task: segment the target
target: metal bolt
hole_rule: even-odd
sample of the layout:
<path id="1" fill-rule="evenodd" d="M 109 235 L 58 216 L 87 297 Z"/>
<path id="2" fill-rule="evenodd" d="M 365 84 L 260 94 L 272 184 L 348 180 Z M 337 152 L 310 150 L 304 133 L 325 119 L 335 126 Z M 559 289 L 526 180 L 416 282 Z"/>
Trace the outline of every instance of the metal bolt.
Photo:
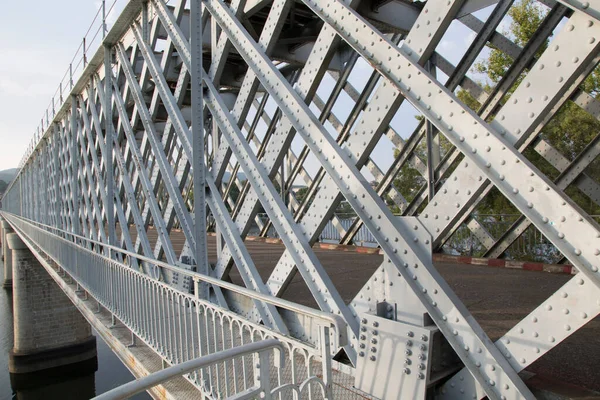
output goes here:
<path id="1" fill-rule="evenodd" d="M 372 361 L 376 361 L 376 357 L 375 356 L 371 356 L 370 359 Z"/>

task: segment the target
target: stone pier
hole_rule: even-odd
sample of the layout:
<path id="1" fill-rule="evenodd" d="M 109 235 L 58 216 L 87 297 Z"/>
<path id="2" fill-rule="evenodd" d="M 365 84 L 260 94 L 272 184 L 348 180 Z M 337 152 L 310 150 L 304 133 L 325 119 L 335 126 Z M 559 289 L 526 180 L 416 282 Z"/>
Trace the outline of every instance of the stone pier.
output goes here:
<path id="1" fill-rule="evenodd" d="M 62 291 L 16 233 L 10 233 L 5 237 L 12 254 L 13 276 L 14 340 L 14 346 L 9 359 L 9 370 L 13 384 L 17 384 L 20 376 L 24 382 L 27 375 L 44 373 L 61 374 L 70 370 L 90 369 L 94 371 L 97 367 L 96 350 L 96 339 L 92 334 L 90 325 Z"/>
<path id="2" fill-rule="evenodd" d="M 2 242 L 2 255 L 4 264 L 3 273 L 2 283 L 2 287 L 6 289 L 11 289 L 13 280 L 12 261 L 11 251 L 8 246 L 6 238 L 8 234 L 12 233 L 13 229 L 7 221 L 2 219 L 0 222 L 1 233 L 0 239 Z"/>

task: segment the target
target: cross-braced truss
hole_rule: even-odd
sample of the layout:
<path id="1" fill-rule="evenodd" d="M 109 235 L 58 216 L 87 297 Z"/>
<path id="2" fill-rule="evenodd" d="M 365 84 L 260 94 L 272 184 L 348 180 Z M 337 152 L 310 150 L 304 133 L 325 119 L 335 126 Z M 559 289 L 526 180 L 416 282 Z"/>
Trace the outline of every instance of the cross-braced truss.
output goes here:
<path id="1" fill-rule="evenodd" d="M 600 120 L 600 102 L 581 85 L 600 59 L 600 6 L 595 2 L 542 0 L 539 4 L 547 13 L 529 42 L 522 48 L 498 30 L 513 2 L 509 0 L 429 0 L 423 3 L 398 0 L 203 0 L 201 12 L 194 12 L 184 0 L 168 6 L 163 0 L 130 2 L 3 199 L 4 210 L 190 270 L 193 257 L 206 257 L 206 237 L 195 233 L 194 205 L 207 203 L 206 229 L 216 234 L 218 258 L 207 273 L 225 281 L 235 269 L 248 289 L 282 297 L 293 277 L 299 273 L 319 308 L 345 319 L 351 343 L 339 350 L 351 366 L 360 366 L 361 315 L 375 312 L 381 302 L 395 304 L 406 311 L 405 324 L 435 324 L 464 367 L 433 388 L 440 398 L 533 398 L 517 374 L 600 313 L 599 226 L 564 190 L 575 186 L 588 200 L 600 205 L 599 184 L 586 170 L 600 153 L 598 136 L 573 158 L 565 156 L 542 134 L 545 127 L 568 101 Z M 464 227 L 472 231 L 490 258 L 508 254 L 514 241 L 529 229 L 536 229 L 580 272 L 493 344 L 433 265 L 431 256 Z M 328 224 L 333 224 L 343 244 L 352 244 L 359 231 L 367 229 L 384 253 L 384 261 L 351 302 L 345 302 L 312 247 Z M 289 320 L 275 306 L 265 303 L 239 304 L 234 297 L 215 287 L 208 295 L 217 303 L 285 334 L 291 331 Z M 492 235 L 473 215 L 491 191 L 498 191 L 510 201 L 521 216 L 504 232 Z M 486 50 L 487 45 L 500 50 L 513 63 L 496 85 L 484 88 L 467 74 Z M 267 236 L 275 232 L 286 250 L 264 280 L 244 241 L 250 235 Z M 441 43 L 455 23 L 468 27 L 474 34 L 455 65 L 441 54 Z M 195 169 L 205 165 L 206 191 L 194 186 L 194 156 L 196 140 L 204 140 L 204 153 Z M 408 168 L 422 176 L 422 186 L 412 188 L 410 199 L 395 183 Z M 554 180 L 546 176 L 526 157 L 526 150 L 550 163 L 559 173 Z M 150 265 L 132 265 L 185 291 L 191 286 L 176 275 L 158 277 Z M 474 111 L 457 98 L 459 88 L 477 100 L 481 107 Z M 193 119 L 199 116 L 202 106 L 204 135 L 193 136 Z M 342 203 L 352 208 L 352 221 L 342 221 L 336 212 Z M 424 117 L 417 122 L 400 119 L 403 109 Z M 183 251 L 172 242 L 174 230 L 186 240 Z M 195 27 L 202 32 L 202 47 L 189 38 Z M 397 150 L 391 163 L 381 162 L 381 152 Z M 203 100 L 194 97 L 202 80 Z M 305 196 L 298 196 L 297 185 L 306 186 Z M 488 7 L 485 21 L 475 14 Z M 189 74 L 203 64 L 205 74 Z M 401 211 L 401 216 L 392 214 L 391 205 Z M 207 264 L 199 259 L 199 272 Z"/>

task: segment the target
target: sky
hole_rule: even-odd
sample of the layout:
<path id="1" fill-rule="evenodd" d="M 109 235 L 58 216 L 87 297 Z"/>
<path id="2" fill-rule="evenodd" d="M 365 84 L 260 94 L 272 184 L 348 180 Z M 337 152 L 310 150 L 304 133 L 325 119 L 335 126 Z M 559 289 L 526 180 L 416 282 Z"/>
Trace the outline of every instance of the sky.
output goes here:
<path id="1" fill-rule="evenodd" d="M 57 93 L 58 85 L 68 70 L 69 65 L 101 3 L 97 0 L 63 0 L 43 1 L 35 0 L 26 2 L 8 2 L 3 5 L 3 11 L 0 15 L 0 106 L 0 170 L 17 167 L 41 120 L 50 104 L 52 97 Z M 454 22 L 452 27 L 439 45 L 437 51 L 454 63 L 458 61 L 474 37 L 471 31 L 458 22 Z M 412 107 L 407 104 L 402 106 L 394 121 L 395 126 L 404 136 L 408 136 L 416 124 Z M 383 142 L 375 155 L 384 169 L 392 161 L 393 151 Z M 352 80 L 358 85 L 367 79 L 371 69 L 364 62 L 364 74 L 359 68 Z M 109 28 L 119 11 L 128 0 L 117 0 L 115 11 L 109 18 Z M 344 117 L 347 108 L 342 101 L 333 111 Z M 484 20 L 492 9 L 487 9 L 476 13 Z M 114 0 L 107 0 L 108 9 Z M 507 27 L 505 21 L 499 29 Z M 93 26 L 98 27 L 99 19 Z"/>
<path id="2" fill-rule="evenodd" d="M 3 2 L 0 17 L 0 94 L 0 170 L 17 167 L 55 92 L 99 7 L 102 2 L 94 0 L 58 0 L 46 1 L 35 0 L 24 2 Z M 122 5 L 127 0 L 119 0 L 117 6 Z M 107 4 L 112 4 L 112 0 L 108 0 Z"/>

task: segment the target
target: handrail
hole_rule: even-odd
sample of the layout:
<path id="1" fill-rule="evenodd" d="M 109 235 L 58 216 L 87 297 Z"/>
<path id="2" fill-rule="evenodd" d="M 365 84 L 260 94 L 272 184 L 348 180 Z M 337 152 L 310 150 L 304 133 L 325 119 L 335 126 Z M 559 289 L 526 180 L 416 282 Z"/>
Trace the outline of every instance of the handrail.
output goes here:
<path id="1" fill-rule="evenodd" d="M 207 367 L 217 363 L 239 357 L 261 352 L 272 349 L 278 350 L 280 366 L 283 367 L 285 361 L 283 345 L 276 339 L 268 339 L 262 341 L 254 342 L 226 350 L 214 353 L 175 365 L 153 373 L 145 377 L 120 386 L 93 398 L 93 400 L 113 400 L 126 399 L 136 394 L 151 388 L 171 379 L 199 369 Z"/>
<path id="2" fill-rule="evenodd" d="M 4 211 L 0 211 L 10 223 L 10 218 L 6 218 L 6 215 L 23 221 L 32 225 L 36 225 L 41 228 L 45 228 L 71 236 L 76 239 L 100 246 L 157 266 L 171 271 L 190 276 L 195 281 L 201 281 L 245 296 L 253 299 L 262 301 L 284 309 L 313 317 L 320 320 L 329 322 L 335 329 L 338 339 L 338 345 L 341 347 L 348 344 L 348 340 L 346 323 L 341 317 L 331 313 L 328 313 L 282 299 L 277 297 L 256 292 L 243 287 L 192 271 L 186 270 L 179 267 L 168 264 L 164 262 L 146 257 L 115 246 L 100 242 L 47 225 Z M 101 254 L 94 253 L 114 263 L 115 260 L 106 257 Z M 58 235 L 60 239 L 67 240 Z"/>

